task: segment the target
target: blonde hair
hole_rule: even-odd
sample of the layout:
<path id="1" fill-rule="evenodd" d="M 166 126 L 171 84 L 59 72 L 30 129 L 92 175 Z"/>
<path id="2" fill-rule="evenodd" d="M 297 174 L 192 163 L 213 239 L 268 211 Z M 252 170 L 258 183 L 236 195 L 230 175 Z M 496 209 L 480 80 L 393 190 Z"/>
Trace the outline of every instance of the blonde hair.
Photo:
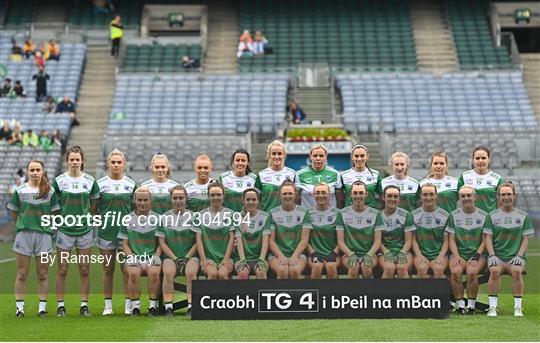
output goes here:
<path id="1" fill-rule="evenodd" d="M 171 165 L 170 165 L 168 157 L 165 154 L 161 153 L 157 153 L 152 157 L 150 167 L 151 172 L 153 172 L 153 166 L 155 161 L 159 159 L 165 161 L 168 169 L 166 175 L 167 178 L 170 178 L 171 172 Z"/>
<path id="2" fill-rule="evenodd" d="M 152 194 L 148 186 L 142 186 L 138 188 L 137 188 L 134 193 L 134 198 L 136 198 L 136 195 L 139 194 L 144 193 L 148 193 L 150 197 L 151 198 L 152 198 Z"/>
<path id="3" fill-rule="evenodd" d="M 284 155 L 285 158 L 286 154 L 286 148 L 284 143 L 278 140 L 273 140 L 267 147 L 267 152 L 266 156 L 268 160 L 268 162 L 269 166 L 271 162 L 270 159 L 270 155 L 271 149 L 273 146 L 277 146 L 282 148 Z"/>
<path id="4" fill-rule="evenodd" d="M 213 167 L 213 164 L 211 158 L 206 154 L 202 154 L 198 156 L 197 156 L 195 160 L 194 161 L 194 167 L 196 163 L 201 160 L 206 160 L 210 162 Z"/>
<path id="5" fill-rule="evenodd" d="M 313 189 L 314 189 L 315 192 L 315 188 L 320 187 L 318 186 L 322 186 L 326 187 L 329 193 L 332 191 L 330 191 L 330 187 L 327 183 L 323 182 L 320 182 L 316 184 Z"/>
<path id="6" fill-rule="evenodd" d="M 435 157 L 443 157 L 445 161 L 446 165 L 445 175 L 448 175 L 448 158 L 447 154 L 443 151 L 438 151 L 434 153 L 433 153 L 430 160 L 428 173 L 427 177 L 430 178 L 431 178 L 434 176 L 434 172 L 432 167 L 433 161 Z"/>
<path id="7" fill-rule="evenodd" d="M 320 149 L 324 150 L 326 156 L 327 154 L 328 156 L 328 151 L 326 147 L 322 144 L 321 143 L 317 143 L 312 146 L 309 152 L 310 157 L 314 149 Z"/>
<path id="8" fill-rule="evenodd" d="M 108 161 L 114 156 L 121 156 L 124 161 L 125 162 L 126 162 L 126 158 L 124 153 L 120 150 L 116 148 L 109 153 L 107 157 L 107 161 Z"/>
<path id="9" fill-rule="evenodd" d="M 408 174 L 408 169 L 410 165 L 410 159 L 408 155 L 400 151 L 397 151 L 392 154 L 389 159 L 389 167 L 391 172 L 393 173 L 393 160 L 400 157 L 405 158 L 407 167 L 406 170 L 406 174 Z"/>
<path id="10" fill-rule="evenodd" d="M 463 189 L 471 189 L 474 196 L 475 194 L 476 196 L 476 192 L 475 188 L 469 185 L 464 185 L 459 189 L 458 193 L 459 195 L 459 192 Z"/>

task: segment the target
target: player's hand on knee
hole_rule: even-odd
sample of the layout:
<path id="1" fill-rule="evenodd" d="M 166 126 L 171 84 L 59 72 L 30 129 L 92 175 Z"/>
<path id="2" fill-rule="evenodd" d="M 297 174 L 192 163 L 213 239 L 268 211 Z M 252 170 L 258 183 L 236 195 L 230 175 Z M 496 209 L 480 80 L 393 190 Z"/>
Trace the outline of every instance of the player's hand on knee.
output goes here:
<path id="1" fill-rule="evenodd" d="M 516 255 L 515 257 L 510 260 L 510 264 L 515 266 L 519 266 L 523 267 L 525 264 L 525 260 L 524 256 Z"/>
<path id="2" fill-rule="evenodd" d="M 374 264 L 374 261 L 372 256 L 368 254 L 366 254 L 362 256 L 361 263 L 363 263 L 365 267 L 370 268 L 372 268 Z"/>
<path id="3" fill-rule="evenodd" d="M 347 263 L 347 266 L 350 270 L 350 268 L 354 268 L 354 267 L 362 262 L 362 259 L 355 254 L 357 253 L 353 253 L 353 254 L 349 256 Z"/>
<path id="4" fill-rule="evenodd" d="M 406 254 L 401 251 L 398 251 L 395 255 L 396 263 L 399 264 L 406 264 L 407 262 L 407 258 Z"/>
<path id="5" fill-rule="evenodd" d="M 502 262 L 497 256 L 493 255 L 492 255 L 488 257 L 488 267 L 491 267 L 500 266 Z"/>
<path id="6" fill-rule="evenodd" d="M 468 260 L 468 264 L 472 267 L 476 267 L 481 256 L 479 253 L 475 253 L 475 255 Z"/>
<path id="7" fill-rule="evenodd" d="M 397 260 L 395 254 L 392 252 L 390 251 L 386 253 L 383 256 L 384 261 L 388 263 L 396 263 Z"/>
<path id="8" fill-rule="evenodd" d="M 176 267 L 179 274 L 185 274 L 185 269 L 186 265 L 189 260 L 190 259 L 183 257 L 185 258 L 177 258 L 175 261 Z"/>
<path id="9" fill-rule="evenodd" d="M 417 256 L 417 263 L 418 265 L 429 264 L 429 261 L 425 256 L 421 255 L 419 256 Z"/>
<path id="10" fill-rule="evenodd" d="M 236 263 L 235 270 L 237 274 L 242 272 L 244 268 L 247 268 L 247 263 L 245 259 L 241 260 L 240 260 Z"/>
<path id="11" fill-rule="evenodd" d="M 438 257 L 434 260 L 435 264 L 440 265 L 444 265 L 445 261 L 444 257 L 436 256 Z"/>
<path id="12" fill-rule="evenodd" d="M 255 269 L 260 271 L 263 272 L 267 272 L 268 268 L 266 261 L 263 259 L 258 259 Z"/>
<path id="13" fill-rule="evenodd" d="M 332 263 L 337 261 L 337 253 L 333 251 L 330 254 L 324 258 L 325 262 L 328 262 Z"/>

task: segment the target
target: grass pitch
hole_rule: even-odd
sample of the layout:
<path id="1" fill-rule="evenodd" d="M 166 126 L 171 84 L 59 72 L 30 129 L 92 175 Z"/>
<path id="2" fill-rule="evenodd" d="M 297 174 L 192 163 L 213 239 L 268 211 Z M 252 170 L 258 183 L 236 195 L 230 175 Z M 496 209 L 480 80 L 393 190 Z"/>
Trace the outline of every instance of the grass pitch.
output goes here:
<path id="1" fill-rule="evenodd" d="M 101 293 L 101 265 L 91 265 L 91 285 L 90 309 L 94 316 L 90 318 L 79 317 L 78 273 L 75 266 L 70 267 L 65 300 L 68 316 L 64 318 L 55 318 L 56 303 L 54 287 L 55 267 L 50 269 L 48 318 L 37 318 L 36 278 L 32 272 L 28 281 L 25 312 L 27 317 L 15 318 L 13 287 L 16 270 L 10 244 L 0 244 L 0 333 L 1 341 L 395 341 L 540 341 L 540 239 L 530 239 L 527 267 L 528 274 L 525 278 L 525 293 L 523 303 L 525 318 L 513 318 L 513 301 L 509 277 L 504 277 L 499 302 L 499 316 L 495 318 L 478 315 L 473 317 L 452 315 L 449 320 L 414 320 L 410 319 L 374 320 L 351 319 L 343 320 L 204 321 L 191 321 L 183 316 L 184 311 L 178 312 L 175 318 L 145 318 L 148 301 L 143 292 L 142 303 L 143 315 L 138 318 L 123 316 L 123 298 L 120 273 L 116 272 L 113 304 L 115 315 L 107 317 L 102 317 L 103 299 Z M 487 302 L 487 290 L 485 284 L 480 288 L 479 301 Z"/>

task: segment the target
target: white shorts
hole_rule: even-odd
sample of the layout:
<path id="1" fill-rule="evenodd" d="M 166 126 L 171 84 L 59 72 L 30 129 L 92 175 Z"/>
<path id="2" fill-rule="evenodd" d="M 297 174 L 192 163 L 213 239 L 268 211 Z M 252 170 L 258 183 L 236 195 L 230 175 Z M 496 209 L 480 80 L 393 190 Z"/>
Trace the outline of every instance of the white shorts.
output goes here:
<path id="1" fill-rule="evenodd" d="M 13 246 L 13 251 L 19 254 L 26 256 L 37 256 L 44 252 L 49 253 L 53 250 L 52 241 L 52 237 L 50 234 L 34 231 L 24 230 L 20 231 L 16 234 Z"/>
<path id="2" fill-rule="evenodd" d="M 70 250 L 74 248 L 81 249 L 85 249 L 93 247 L 93 231 L 89 231 L 88 233 L 82 235 L 76 236 L 70 236 L 63 233 L 59 231 L 57 236 L 56 243 L 56 247 L 65 250 Z"/>
<path id="3" fill-rule="evenodd" d="M 97 247 L 103 250 L 120 250 L 123 248 L 123 244 L 121 240 L 112 240 L 112 241 L 104 239 L 103 239 L 99 237 L 97 239 Z"/>

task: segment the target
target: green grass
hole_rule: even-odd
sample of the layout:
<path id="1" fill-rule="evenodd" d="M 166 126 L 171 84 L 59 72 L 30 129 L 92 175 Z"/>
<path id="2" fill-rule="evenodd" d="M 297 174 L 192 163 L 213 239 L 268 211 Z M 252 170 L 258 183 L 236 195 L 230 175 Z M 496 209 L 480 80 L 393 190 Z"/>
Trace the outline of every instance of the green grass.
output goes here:
<path id="1" fill-rule="evenodd" d="M 78 314 L 79 299 L 78 292 L 78 275 L 75 266 L 71 267 L 67 284 L 68 292 L 65 299 L 68 313 L 67 318 L 55 318 L 54 274 L 55 270 L 51 268 L 50 297 L 48 307 L 49 317 L 37 319 L 37 298 L 35 294 L 35 274 L 29 280 L 26 301 L 26 318 L 16 318 L 13 291 L 15 261 L 1 263 L 0 286 L 2 291 L 0 297 L 0 336 L 2 341 L 231 341 L 420 341 L 540 341 L 540 239 L 530 240 L 527 274 L 525 278 L 526 290 L 523 303 L 525 318 L 513 318 L 513 302 L 509 277 L 504 277 L 499 303 L 499 317 L 491 318 L 481 315 L 470 317 L 452 315 L 448 320 L 293 320 L 257 321 L 191 321 L 185 318 L 182 310 L 174 319 L 141 317 L 131 318 L 123 315 L 123 298 L 120 278 L 116 277 L 116 289 L 113 301 L 115 316 L 101 317 L 103 301 L 99 293 L 90 295 L 90 308 L 95 316 L 91 318 L 81 318 Z M 93 265 L 91 271 L 93 293 L 101 291 L 101 266 Z M 9 245 L 1 244 L 0 249 L 0 261 L 13 257 Z M 487 302 L 487 290 L 484 284 L 480 291 L 479 301 Z M 147 307 L 147 299 L 143 296 L 143 309 Z"/>

